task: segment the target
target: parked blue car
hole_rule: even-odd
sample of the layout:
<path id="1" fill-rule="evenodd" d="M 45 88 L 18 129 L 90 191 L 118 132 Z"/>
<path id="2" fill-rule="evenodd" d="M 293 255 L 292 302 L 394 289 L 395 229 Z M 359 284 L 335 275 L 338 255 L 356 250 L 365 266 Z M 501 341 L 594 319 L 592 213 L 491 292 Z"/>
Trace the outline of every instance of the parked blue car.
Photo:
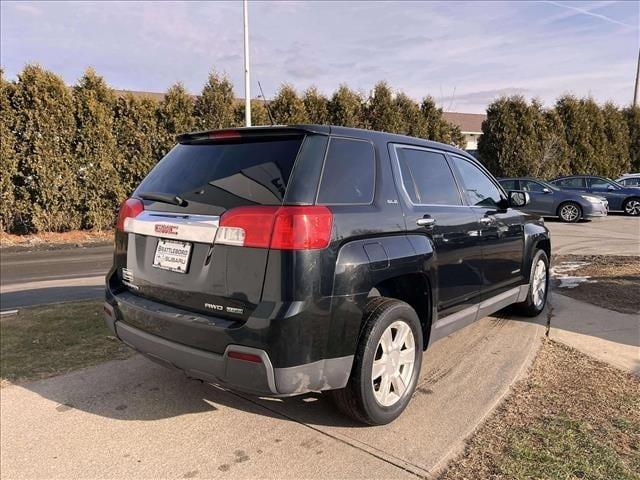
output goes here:
<path id="1" fill-rule="evenodd" d="M 521 210 L 547 217 L 558 217 L 565 222 L 576 222 L 583 219 L 606 216 L 608 211 L 607 200 L 601 197 L 562 190 L 556 186 L 541 180 L 527 177 L 503 178 L 498 180 L 505 190 L 520 190 L 528 192 L 531 201 L 525 206 L 520 208 Z"/>
<path id="2" fill-rule="evenodd" d="M 621 211 L 628 215 L 635 216 L 640 216 L 640 191 L 636 188 L 624 186 L 610 179 L 598 176 L 576 175 L 571 176 L 558 177 L 550 182 L 565 191 L 578 192 L 600 196 L 606 198 L 609 203 L 609 207 L 611 211 Z"/>

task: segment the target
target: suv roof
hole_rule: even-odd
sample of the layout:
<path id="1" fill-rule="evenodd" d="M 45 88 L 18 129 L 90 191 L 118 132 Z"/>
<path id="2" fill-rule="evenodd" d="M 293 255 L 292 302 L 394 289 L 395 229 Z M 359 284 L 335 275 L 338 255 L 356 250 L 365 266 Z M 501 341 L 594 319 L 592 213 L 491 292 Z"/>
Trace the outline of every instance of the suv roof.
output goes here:
<path id="1" fill-rule="evenodd" d="M 181 143 L 189 141 L 218 138 L 222 139 L 226 138 L 230 139 L 237 135 L 238 138 L 248 136 L 274 135 L 292 133 L 311 133 L 325 135 L 333 135 L 377 141 L 383 141 L 408 144 L 430 148 L 435 148 L 448 151 L 480 163 L 477 159 L 465 151 L 451 145 L 410 136 L 357 128 L 328 125 L 306 124 L 259 126 L 212 130 L 182 134 L 177 136 L 177 141 Z"/>

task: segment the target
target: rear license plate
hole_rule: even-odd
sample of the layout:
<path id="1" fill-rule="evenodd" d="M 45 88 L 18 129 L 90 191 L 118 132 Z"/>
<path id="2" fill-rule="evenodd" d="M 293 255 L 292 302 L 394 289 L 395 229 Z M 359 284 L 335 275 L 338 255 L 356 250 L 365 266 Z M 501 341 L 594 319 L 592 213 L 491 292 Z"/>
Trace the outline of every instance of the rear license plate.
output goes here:
<path id="1" fill-rule="evenodd" d="M 187 273 L 188 269 L 192 245 L 191 243 L 172 240 L 159 239 L 154 258 L 153 267 L 180 273 Z"/>

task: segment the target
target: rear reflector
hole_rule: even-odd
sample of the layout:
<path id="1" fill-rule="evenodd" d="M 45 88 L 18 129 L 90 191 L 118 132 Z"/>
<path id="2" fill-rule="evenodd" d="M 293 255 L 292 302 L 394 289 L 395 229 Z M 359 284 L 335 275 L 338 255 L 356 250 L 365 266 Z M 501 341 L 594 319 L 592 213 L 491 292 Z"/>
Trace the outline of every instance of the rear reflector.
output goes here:
<path id="1" fill-rule="evenodd" d="M 243 352 L 233 351 L 229 351 L 226 355 L 230 358 L 247 361 L 257 363 L 262 363 L 262 360 L 260 356 L 253 354 Z"/>
<path id="2" fill-rule="evenodd" d="M 128 218 L 134 218 L 138 215 L 144 210 L 144 206 L 141 200 L 133 198 L 129 198 L 122 203 L 119 212 L 116 228 L 121 231 L 125 231 L 125 220 Z"/>
<path id="3" fill-rule="evenodd" d="M 240 207 L 229 210 L 222 215 L 214 243 L 259 248 L 269 248 L 283 250 L 305 250 L 326 248 L 330 244 L 332 225 L 332 212 L 325 206 L 285 206 L 281 207 L 267 206 L 253 206 L 249 207 Z"/>

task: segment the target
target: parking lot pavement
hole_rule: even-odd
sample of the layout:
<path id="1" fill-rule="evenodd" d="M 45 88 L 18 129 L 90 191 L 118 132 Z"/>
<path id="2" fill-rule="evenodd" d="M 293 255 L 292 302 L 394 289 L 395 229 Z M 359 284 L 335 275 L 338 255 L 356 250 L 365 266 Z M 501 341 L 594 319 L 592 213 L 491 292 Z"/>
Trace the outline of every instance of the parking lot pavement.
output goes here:
<path id="1" fill-rule="evenodd" d="M 510 385 L 526 371 L 538 348 L 542 328 L 536 324 L 497 317 L 482 320 L 435 344 L 425 355 L 420 384 L 406 412 L 389 426 L 365 427 L 353 423 L 336 413 L 325 397 L 316 393 L 285 399 L 262 399 L 234 393 L 185 379 L 179 372 L 165 369 L 139 356 L 124 361 L 112 362 L 59 377 L 20 386 L 10 386 L 0 389 L 0 457 L 2 478 L 149 477 L 195 478 L 200 477 L 241 478 L 405 478 L 426 475 L 443 466 L 450 457 L 462 450 L 464 440 L 507 393 Z"/>
<path id="2" fill-rule="evenodd" d="M 549 219 L 545 222 L 551 233 L 552 250 L 554 254 L 615 255 L 640 255 L 640 218 L 626 216 L 619 214 L 611 214 L 606 217 L 572 224 L 563 223 L 556 219 Z"/>

